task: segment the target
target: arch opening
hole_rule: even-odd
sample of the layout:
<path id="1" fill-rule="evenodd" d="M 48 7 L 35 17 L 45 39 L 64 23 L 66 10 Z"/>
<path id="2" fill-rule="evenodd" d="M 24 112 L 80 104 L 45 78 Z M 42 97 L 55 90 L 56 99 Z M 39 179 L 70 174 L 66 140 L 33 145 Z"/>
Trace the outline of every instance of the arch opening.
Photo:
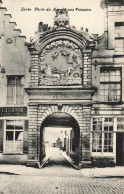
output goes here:
<path id="1" fill-rule="evenodd" d="M 40 153 L 39 155 L 40 159 L 40 163 L 45 156 L 46 156 L 50 157 L 54 151 L 54 154 L 56 150 L 58 150 L 62 153 L 65 154 L 71 158 L 76 163 L 74 164 L 79 164 L 80 156 L 80 133 L 80 129 L 78 124 L 74 117 L 73 117 L 70 115 L 65 113 L 61 113 L 57 112 L 59 113 L 54 113 L 50 115 L 45 119 L 41 125 L 40 132 Z"/>

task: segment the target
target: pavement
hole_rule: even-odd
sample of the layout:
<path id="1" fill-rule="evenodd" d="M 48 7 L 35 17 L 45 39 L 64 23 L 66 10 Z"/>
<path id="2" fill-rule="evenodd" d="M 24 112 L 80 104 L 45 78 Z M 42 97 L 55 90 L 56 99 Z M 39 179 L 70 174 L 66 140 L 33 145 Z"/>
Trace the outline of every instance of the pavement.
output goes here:
<path id="1" fill-rule="evenodd" d="M 77 170 L 73 168 L 67 160 L 61 155 L 58 149 L 53 149 L 52 154 L 47 162 L 42 169 L 28 167 L 21 165 L 10 165 L 0 164 L 0 194 L 9 194 L 13 193 L 22 194 L 41 194 L 39 193 L 46 194 L 102 194 L 124 194 L 124 167 L 100 168 L 94 168 Z"/>

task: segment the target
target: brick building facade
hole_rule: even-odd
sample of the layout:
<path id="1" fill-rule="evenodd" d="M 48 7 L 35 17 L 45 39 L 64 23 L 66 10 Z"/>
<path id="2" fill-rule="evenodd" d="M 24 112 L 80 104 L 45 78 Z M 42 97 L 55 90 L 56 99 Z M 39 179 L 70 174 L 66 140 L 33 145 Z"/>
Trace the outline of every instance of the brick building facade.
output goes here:
<path id="1" fill-rule="evenodd" d="M 124 107 L 123 103 L 124 99 L 123 91 L 124 81 L 124 41 L 123 36 L 124 24 L 123 20 L 124 12 L 123 2 L 119 1 L 101 0 L 101 8 L 105 10 L 105 29 L 103 35 L 99 36 L 94 34 L 89 34 L 87 29 L 84 31 L 82 27 L 78 32 L 74 26 L 70 26 L 68 11 L 65 9 L 57 9 L 55 15 L 53 28 L 42 22 L 39 23 L 38 30 L 30 43 L 25 43 L 25 37 L 20 35 L 20 30 L 15 28 L 16 23 L 10 22 L 11 15 L 6 14 L 6 8 L 0 7 L 0 62 L 1 66 L 0 83 L 1 92 L 0 107 L 0 163 L 18 163 L 41 162 L 45 155 L 44 131 L 45 127 L 72 127 L 73 138 L 71 135 L 69 155 L 73 158 L 83 167 L 88 166 L 105 166 L 124 165 Z"/>

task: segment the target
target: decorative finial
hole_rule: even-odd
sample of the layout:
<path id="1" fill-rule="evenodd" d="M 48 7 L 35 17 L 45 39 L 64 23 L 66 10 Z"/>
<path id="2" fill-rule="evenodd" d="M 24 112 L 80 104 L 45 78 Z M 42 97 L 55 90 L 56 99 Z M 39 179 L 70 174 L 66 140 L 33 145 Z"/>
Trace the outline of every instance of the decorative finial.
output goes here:
<path id="1" fill-rule="evenodd" d="M 43 22 L 39 22 L 38 28 L 38 32 L 44 32 L 48 30 L 48 24 L 44 24 Z"/>
<path id="2" fill-rule="evenodd" d="M 62 8 L 64 9 L 56 9 L 55 13 L 56 11 L 56 14 L 54 18 L 54 25 L 57 27 L 65 27 L 69 26 L 69 21 L 68 12 L 66 8 Z"/>

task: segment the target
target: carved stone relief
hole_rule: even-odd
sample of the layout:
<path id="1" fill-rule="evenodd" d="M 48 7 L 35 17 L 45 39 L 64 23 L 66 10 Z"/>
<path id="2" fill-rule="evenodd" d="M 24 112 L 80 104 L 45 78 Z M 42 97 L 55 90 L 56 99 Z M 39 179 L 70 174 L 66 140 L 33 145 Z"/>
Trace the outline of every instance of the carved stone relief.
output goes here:
<path id="1" fill-rule="evenodd" d="M 12 44 L 13 43 L 13 39 L 11 38 L 7 38 L 6 41 L 7 44 Z"/>
<path id="2" fill-rule="evenodd" d="M 43 50 L 40 56 L 40 61 L 41 61 L 40 65 L 41 69 L 40 76 L 40 85 L 81 85 L 82 83 L 82 55 L 80 50 L 76 44 L 67 40 L 57 40 L 59 41 L 55 41 L 47 45 Z"/>
<path id="3" fill-rule="evenodd" d="M 68 13 L 67 9 L 56 9 L 56 14 L 54 18 L 54 27 L 58 27 L 62 26 L 67 27 L 69 24 L 69 20 Z"/>

